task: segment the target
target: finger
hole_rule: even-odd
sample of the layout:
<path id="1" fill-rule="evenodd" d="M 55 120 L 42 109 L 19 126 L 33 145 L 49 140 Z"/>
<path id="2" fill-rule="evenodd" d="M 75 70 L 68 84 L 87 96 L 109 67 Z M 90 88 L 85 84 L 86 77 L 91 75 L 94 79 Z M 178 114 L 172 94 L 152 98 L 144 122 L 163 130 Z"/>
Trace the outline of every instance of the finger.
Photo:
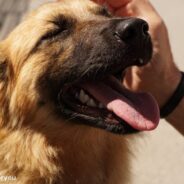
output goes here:
<path id="1" fill-rule="evenodd" d="M 117 8 L 121 8 L 119 7 L 125 6 L 130 2 L 133 0 L 106 0 L 106 1 L 111 7 L 116 9 Z"/>
<path id="2" fill-rule="evenodd" d="M 128 4 L 127 6 L 123 6 L 115 11 L 114 14 L 117 16 L 123 17 L 130 16 L 135 16 L 134 13 L 131 8 L 128 7 Z"/>

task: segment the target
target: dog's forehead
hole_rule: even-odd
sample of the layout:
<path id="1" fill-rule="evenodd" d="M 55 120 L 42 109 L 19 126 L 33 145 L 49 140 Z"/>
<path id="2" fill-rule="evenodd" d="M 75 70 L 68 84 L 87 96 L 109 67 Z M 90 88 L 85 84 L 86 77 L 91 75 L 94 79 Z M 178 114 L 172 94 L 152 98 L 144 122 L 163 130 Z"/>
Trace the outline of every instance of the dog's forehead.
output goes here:
<path id="1" fill-rule="evenodd" d="M 50 20 L 51 19 L 54 17 L 58 16 L 62 14 L 63 15 L 77 19 L 79 21 L 87 20 L 92 19 L 96 16 L 96 11 L 101 7 L 89 0 L 67 0 L 69 1 L 63 0 L 62 2 L 52 3 L 46 4 L 41 7 L 37 10 L 35 14 L 35 18 L 41 18 Z"/>
<path id="2" fill-rule="evenodd" d="M 61 15 L 72 18 L 77 20 L 77 23 L 84 21 L 96 20 L 99 15 L 95 12 L 101 7 L 96 4 L 92 2 L 89 0 L 62 0 L 64 1 L 54 3 L 50 3 L 43 5 L 29 15 L 28 16 L 7 38 L 6 41 L 7 45 L 9 45 L 9 51 L 10 49 L 12 54 L 13 53 L 21 58 L 21 59 L 18 60 L 24 60 L 23 56 L 26 58 L 38 42 L 42 37 L 44 35 L 50 30 L 52 30 L 56 27 L 54 23 L 53 25 L 53 20 L 58 17 L 62 17 Z M 21 43 L 21 48 L 20 45 L 20 44 L 17 43 Z M 15 54 L 15 53 L 19 53 L 20 54 Z M 99 16 L 102 17 L 104 16 Z"/>

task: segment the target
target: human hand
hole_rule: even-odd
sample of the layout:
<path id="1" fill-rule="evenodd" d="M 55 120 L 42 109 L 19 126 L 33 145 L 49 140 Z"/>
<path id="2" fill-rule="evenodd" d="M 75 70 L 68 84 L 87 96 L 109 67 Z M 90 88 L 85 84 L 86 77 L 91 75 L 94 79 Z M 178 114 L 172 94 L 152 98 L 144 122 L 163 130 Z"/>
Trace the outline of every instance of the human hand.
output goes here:
<path id="1" fill-rule="evenodd" d="M 153 55 L 152 59 L 150 63 L 143 67 L 132 67 L 127 70 L 124 82 L 124 85 L 128 88 L 134 91 L 147 91 L 151 93 L 156 98 L 161 108 L 166 102 L 172 94 L 176 88 L 180 80 L 181 75 L 174 62 L 169 41 L 167 29 L 162 19 L 156 11 L 148 0 L 96 0 L 94 1 L 100 4 L 105 4 L 111 10 L 114 15 L 119 16 L 133 16 L 141 18 L 145 20 L 149 23 L 150 29 L 149 31 L 152 38 L 153 46 Z"/>

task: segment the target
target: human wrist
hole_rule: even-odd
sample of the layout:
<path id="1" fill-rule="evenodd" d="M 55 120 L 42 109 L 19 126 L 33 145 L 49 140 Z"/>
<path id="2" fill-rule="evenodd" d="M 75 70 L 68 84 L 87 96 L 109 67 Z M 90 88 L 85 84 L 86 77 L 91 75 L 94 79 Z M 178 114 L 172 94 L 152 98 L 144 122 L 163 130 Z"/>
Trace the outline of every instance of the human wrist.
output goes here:
<path id="1" fill-rule="evenodd" d="M 171 114 L 167 117 L 166 118 L 167 122 L 168 122 L 177 130 L 182 134 L 184 135 L 184 115 L 183 111 L 184 107 L 184 96 L 178 105 Z"/>
<path id="2" fill-rule="evenodd" d="M 172 95 L 173 95 L 181 80 L 182 75 L 180 71 L 179 70 L 179 69 L 173 67 L 172 70 L 169 70 L 169 68 L 166 72 L 168 73 L 162 78 L 164 78 L 164 82 L 159 84 L 163 87 L 159 89 L 161 90 L 161 92 L 157 100 L 158 100 L 158 102 L 161 109 L 168 101 Z"/>
<path id="3" fill-rule="evenodd" d="M 160 110 L 160 116 L 163 118 L 167 117 L 167 116 L 173 112 L 178 105 L 182 99 L 184 95 L 184 74 L 182 71 L 181 74 L 181 78 L 178 85 L 177 86 L 177 87 L 173 93 L 169 98 L 165 104 Z"/>

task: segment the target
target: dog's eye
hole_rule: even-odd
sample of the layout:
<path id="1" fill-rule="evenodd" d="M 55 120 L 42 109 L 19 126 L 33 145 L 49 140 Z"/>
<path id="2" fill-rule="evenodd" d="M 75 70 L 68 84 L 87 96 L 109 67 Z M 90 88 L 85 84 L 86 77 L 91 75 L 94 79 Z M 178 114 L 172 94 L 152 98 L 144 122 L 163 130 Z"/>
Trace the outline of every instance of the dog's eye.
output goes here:
<path id="1" fill-rule="evenodd" d="M 41 39 L 41 41 L 42 41 L 55 38 L 57 36 L 63 34 L 61 35 L 66 35 L 69 31 L 72 26 L 72 22 L 64 17 L 60 17 L 62 16 L 56 18 L 52 21 L 49 21 L 56 26 L 55 27 L 54 29 L 49 31 L 44 35 L 43 36 Z"/>
<path id="2" fill-rule="evenodd" d="M 54 29 L 56 30 L 52 30 L 48 32 L 44 35 L 41 37 L 40 41 L 43 41 L 51 39 L 57 36 L 61 33 L 63 32 L 63 31 L 59 29 Z"/>

